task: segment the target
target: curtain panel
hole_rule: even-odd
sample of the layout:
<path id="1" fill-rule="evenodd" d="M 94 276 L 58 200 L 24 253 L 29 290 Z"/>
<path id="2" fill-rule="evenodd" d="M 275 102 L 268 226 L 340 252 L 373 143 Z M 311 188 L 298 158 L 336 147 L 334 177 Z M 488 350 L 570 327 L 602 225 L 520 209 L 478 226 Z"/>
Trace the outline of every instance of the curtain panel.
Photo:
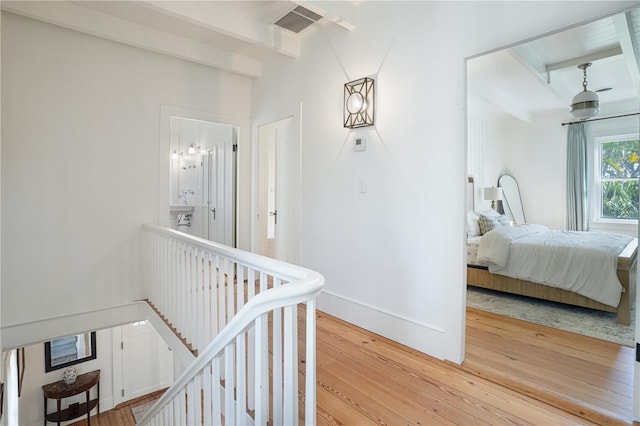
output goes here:
<path id="1" fill-rule="evenodd" d="M 584 231 L 588 230 L 587 203 L 587 146 L 586 123 L 577 123 L 568 126 L 567 137 L 567 229 L 571 230 Z"/>

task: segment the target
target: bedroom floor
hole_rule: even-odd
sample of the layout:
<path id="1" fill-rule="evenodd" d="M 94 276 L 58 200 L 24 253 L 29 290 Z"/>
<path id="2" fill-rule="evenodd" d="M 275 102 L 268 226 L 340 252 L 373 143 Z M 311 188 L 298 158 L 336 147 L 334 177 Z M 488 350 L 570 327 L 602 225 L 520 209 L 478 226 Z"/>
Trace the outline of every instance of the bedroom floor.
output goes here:
<path id="1" fill-rule="evenodd" d="M 632 424 L 632 407 L 634 352 L 632 348 L 601 340 L 501 316 L 467 307 L 466 358 L 462 366 L 465 370 L 510 389 L 529 395 L 534 398 L 566 411 L 583 417 L 599 424 Z"/>
<path id="2" fill-rule="evenodd" d="M 632 425 L 632 387 L 634 354 L 631 348 L 473 309 L 467 308 L 466 359 L 462 366 L 438 360 L 323 313 L 317 312 L 317 425 L 357 424 L 403 424 L 407 425 L 448 424 L 519 424 L 523 425 L 562 424 Z M 91 417 L 94 425 L 134 425 L 133 418 L 128 407 Z M 299 330 L 304 330 L 303 320 L 299 320 Z"/>

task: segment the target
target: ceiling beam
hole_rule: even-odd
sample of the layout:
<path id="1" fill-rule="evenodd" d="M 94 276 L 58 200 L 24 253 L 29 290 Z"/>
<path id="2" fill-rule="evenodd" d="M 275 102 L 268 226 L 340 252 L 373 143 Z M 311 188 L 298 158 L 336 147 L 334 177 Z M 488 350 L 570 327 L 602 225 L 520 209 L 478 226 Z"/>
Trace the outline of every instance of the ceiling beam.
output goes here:
<path id="1" fill-rule="evenodd" d="M 620 46 L 616 46 L 616 47 L 609 49 L 602 50 L 591 54 L 555 63 L 546 65 L 546 71 L 550 72 L 568 68 L 576 67 L 581 64 L 591 62 L 623 54 L 623 50 Z"/>
<path id="2" fill-rule="evenodd" d="M 640 92 L 640 59 L 638 51 L 640 47 L 638 41 L 637 35 L 640 34 L 640 28 L 634 28 L 634 20 L 632 14 L 638 15 L 637 9 L 625 13 L 613 16 L 614 26 L 618 35 L 624 59 L 634 86 L 637 92 Z M 640 21 L 640 17 L 637 16 L 637 21 Z"/>
<path id="3" fill-rule="evenodd" d="M 246 17 L 212 1 L 143 1 L 141 4 L 155 11 L 206 29 L 291 57 L 296 58 L 300 56 L 300 42 L 298 37 L 271 24 L 265 24 Z"/>
<path id="4" fill-rule="evenodd" d="M 1 5 L 3 10 L 66 28 L 155 52 L 164 54 L 219 69 L 229 71 L 254 78 L 261 77 L 262 65 L 260 61 L 157 30 L 67 2 L 58 1 L 44 2 L 2 1 Z"/>

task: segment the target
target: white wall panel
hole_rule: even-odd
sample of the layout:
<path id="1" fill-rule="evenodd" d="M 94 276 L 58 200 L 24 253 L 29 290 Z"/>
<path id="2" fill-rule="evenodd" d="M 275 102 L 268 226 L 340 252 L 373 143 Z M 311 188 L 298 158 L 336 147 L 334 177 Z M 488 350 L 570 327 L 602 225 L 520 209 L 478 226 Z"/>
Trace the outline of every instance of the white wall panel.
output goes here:
<path id="1" fill-rule="evenodd" d="M 467 167 L 465 131 L 465 58 L 570 25 L 630 3 L 618 2 L 585 2 L 580 4 L 559 2 L 361 2 L 355 29 L 349 32 L 326 25 L 305 37 L 300 58 L 296 62 L 278 58 L 264 64 L 263 75 L 254 85 L 253 119 L 256 126 L 287 115 L 291 104 L 302 101 L 302 232 L 300 236 L 303 264 L 324 274 L 327 283 L 318 308 L 438 357 L 459 361 L 463 359 L 465 194 Z M 376 78 L 376 126 L 350 131 L 342 127 L 342 84 L 364 76 Z M 367 137 L 367 151 L 354 153 L 351 140 L 355 135 Z M 367 183 L 366 195 L 357 192 L 361 179 Z"/>
<path id="2" fill-rule="evenodd" d="M 166 105 L 248 119 L 250 114 L 251 80 L 247 78 L 2 12 L 2 246 L 8 248 L 2 252 L 2 324 L 6 325 L 129 302 L 143 296 L 140 287 L 142 269 L 139 239 L 143 222 L 158 222 L 159 186 L 159 164 L 163 160 L 168 184 L 169 145 L 163 153 L 159 153 L 160 107 Z M 168 186 L 163 198 L 168 199 Z"/>

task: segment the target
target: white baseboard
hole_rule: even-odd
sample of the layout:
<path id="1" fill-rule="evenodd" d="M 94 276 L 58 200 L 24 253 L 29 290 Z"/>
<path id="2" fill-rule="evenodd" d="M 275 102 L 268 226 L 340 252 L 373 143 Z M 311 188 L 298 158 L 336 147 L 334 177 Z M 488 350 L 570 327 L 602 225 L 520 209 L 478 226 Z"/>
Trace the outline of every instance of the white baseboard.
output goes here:
<path id="1" fill-rule="evenodd" d="M 343 320 L 412 348 L 440 359 L 447 359 L 457 362 L 461 362 L 462 357 L 452 352 L 451 345 L 446 342 L 445 330 L 440 327 L 420 322 L 343 296 L 324 290 L 317 298 L 317 309 L 328 314 L 335 316 Z"/>

